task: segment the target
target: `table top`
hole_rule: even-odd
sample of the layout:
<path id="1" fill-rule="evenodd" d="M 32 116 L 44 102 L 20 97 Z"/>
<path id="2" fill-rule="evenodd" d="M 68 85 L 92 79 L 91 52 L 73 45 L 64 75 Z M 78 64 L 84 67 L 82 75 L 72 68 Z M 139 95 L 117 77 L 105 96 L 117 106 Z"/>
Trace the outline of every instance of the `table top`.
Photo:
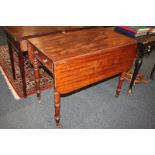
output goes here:
<path id="1" fill-rule="evenodd" d="M 142 43 L 145 44 L 151 43 L 155 43 L 155 35 L 153 33 L 152 35 L 148 35 L 137 38 L 137 41 Z"/>
<path id="2" fill-rule="evenodd" d="M 3 26 L 4 30 L 8 32 L 16 41 L 23 40 L 29 38 L 38 36 L 47 34 L 59 32 L 75 29 L 80 28 L 80 26 Z"/>
<path id="3" fill-rule="evenodd" d="M 117 48 L 133 44 L 137 44 L 136 40 L 133 39 L 123 35 L 116 32 L 112 29 L 108 28 L 94 28 L 92 29 L 86 29 L 79 31 L 75 31 L 54 35 L 48 35 L 40 37 L 29 39 L 27 40 L 34 46 L 46 56 L 54 62 L 66 61 L 73 58 L 78 57 L 97 52 L 101 52 L 101 51 L 105 52 L 113 48 Z"/>

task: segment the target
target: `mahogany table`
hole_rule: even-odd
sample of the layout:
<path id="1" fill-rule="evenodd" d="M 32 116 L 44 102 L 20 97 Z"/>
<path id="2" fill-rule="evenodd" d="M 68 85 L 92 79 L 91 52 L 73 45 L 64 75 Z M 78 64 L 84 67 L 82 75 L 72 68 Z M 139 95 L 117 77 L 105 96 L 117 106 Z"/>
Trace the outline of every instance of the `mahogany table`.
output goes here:
<path id="1" fill-rule="evenodd" d="M 54 79 L 54 94 L 55 116 L 56 124 L 59 128 L 60 124 L 60 98 L 61 94 L 66 94 L 84 87 L 107 78 L 111 77 L 115 75 L 120 74 L 120 78 L 116 92 L 116 96 L 118 96 L 121 90 L 122 84 L 124 79 L 124 75 L 131 67 L 133 63 L 134 59 L 136 55 L 137 43 L 135 40 L 120 34 L 111 29 L 97 28 L 92 29 L 86 29 L 84 30 L 65 33 L 64 34 L 50 35 L 29 39 L 28 40 L 28 50 L 29 58 L 34 67 L 34 72 L 36 84 L 37 97 L 40 98 L 40 83 L 39 73 L 38 62 L 43 64 L 52 74 Z"/>
<path id="2" fill-rule="evenodd" d="M 16 51 L 18 55 L 19 62 L 19 66 L 22 80 L 23 90 L 24 97 L 26 97 L 26 86 L 25 77 L 24 60 L 24 56 L 23 56 L 25 51 L 27 51 L 27 41 L 26 39 L 35 37 L 45 35 L 52 33 L 53 34 L 60 32 L 67 31 L 79 28 L 81 27 L 75 26 L 6 26 L 2 27 L 4 28 L 7 38 L 9 50 L 9 52 L 11 63 L 12 70 L 13 76 L 14 81 L 16 78 L 14 63 L 13 52 L 12 48 L 14 48 Z"/>

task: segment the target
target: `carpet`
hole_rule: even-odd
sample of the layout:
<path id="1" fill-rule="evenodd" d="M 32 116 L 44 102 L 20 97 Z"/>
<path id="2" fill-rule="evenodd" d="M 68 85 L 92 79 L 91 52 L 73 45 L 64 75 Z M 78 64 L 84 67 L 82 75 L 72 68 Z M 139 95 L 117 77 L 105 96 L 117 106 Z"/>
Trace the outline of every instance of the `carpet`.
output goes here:
<path id="1" fill-rule="evenodd" d="M 14 57 L 16 76 L 16 80 L 14 80 L 12 76 L 12 72 L 11 67 L 10 60 L 8 52 L 8 47 L 7 45 L 4 45 L 0 46 L 0 67 L 3 75 L 8 85 L 8 86 L 12 93 L 16 100 L 17 99 L 23 98 L 22 82 L 20 73 L 18 59 L 17 54 L 18 53 L 14 52 Z M 35 85 L 33 68 L 28 59 L 26 55 L 25 57 L 24 65 L 25 69 L 26 82 L 27 88 L 26 87 L 27 95 L 28 96 L 33 94 L 36 92 Z M 46 70 L 42 68 L 40 68 L 40 83 L 41 91 L 51 88 L 52 88 L 53 82 L 52 76 Z"/>

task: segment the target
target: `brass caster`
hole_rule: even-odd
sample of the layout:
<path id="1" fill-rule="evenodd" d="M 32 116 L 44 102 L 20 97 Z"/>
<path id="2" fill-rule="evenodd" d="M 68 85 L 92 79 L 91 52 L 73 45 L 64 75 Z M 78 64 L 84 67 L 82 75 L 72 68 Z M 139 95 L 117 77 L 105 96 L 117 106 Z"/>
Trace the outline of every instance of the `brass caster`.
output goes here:
<path id="1" fill-rule="evenodd" d="M 39 99 L 38 104 L 41 104 L 41 100 L 40 101 Z"/>
<path id="2" fill-rule="evenodd" d="M 132 93 L 132 89 L 129 89 L 128 93 L 131 94 Z"/>
<path id="3" fill-rule="evenodd" d="M 115 94 L 115 97 L 118 98 L 119 96 L 119 94 Z"/>
<path id="4" fill-rule="evenodd" d="M 56 123 L 56 127 L 61 129 L 62 128 L 64 127 L 59 123 Z"/>
<path id="5" fill-rule="evenodd" d="M 41 104 L 41 98 L 39 97 L 37 97 L 38 101 L 38 104 Z"/>

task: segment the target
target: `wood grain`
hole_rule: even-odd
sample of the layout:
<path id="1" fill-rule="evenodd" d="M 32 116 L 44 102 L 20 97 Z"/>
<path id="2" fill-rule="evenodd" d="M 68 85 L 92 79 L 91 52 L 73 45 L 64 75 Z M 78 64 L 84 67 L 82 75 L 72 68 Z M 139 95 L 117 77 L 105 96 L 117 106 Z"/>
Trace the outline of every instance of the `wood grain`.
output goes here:
<path id="1" fill-rule="evenodd" d="M 65 31 L 73 29 L 80 28 L 77 26 L 4 26 L 5 31 L 6 31 L 13 36 L 15 41 L 25 40 L 25 39 L 34 37 L 47 34 L 52 33 L 62 32 Z"/>
<path id="2" fill-rule="evenodd" d="M 8 43 L 9 49 L 10 58 L 12 71 L 13 73 L 13 78 L 16 79 L 13 56 L 12 49 L 13 48 L 15 49 L 18 55 L 19 61 L 20 62 L 19 66 L 21 74 L 23 87 L 23 92 L 25 98 L 26 96 L 26 85 L 24 67 L 24 63 L 23 52 L 27 52 L 28 48 L 27 45 L 27 41 L 26 39 L 39 36 L 50 34 L 55 35 L 53 34 L 64 32 L 75 30 L 82 29 L 82 26 L 3 26 L 4 31 L 5 31 Z"/>
<path id="3" fill-rule="evenodd" d="M 124 73 L 128 71 L 132 65 L 136 55 L 137 47 L 137 43 L 135 40 L 115 32 L 111 29 L 97 28 L 92 29 L 87 29 L 79 31 L 69 32 L 61 34 L 53 35 L 48 35 L 36 38 L 28 39 L 29 46 L 34 48 L 34 50 L 29 50 L 31 56 L 34 51 L 35 55 L 35 59 L 39 61 L 52 72 L 54 79 L 54 86 L 55 94 L 54 92 L 55 106 L 55 118 L 57 126 L 61 125 L 60 124 L 60 95 L 65 94 L 84 87 L 107 78 L 111 77 L 120 73 L 122 79 L 123 77 Z M 116 94 L 119 95 L 122 85 L 122 80 L 121 78 L 117 89 Z M 38 75 L 34 78 L 38 79 Z M 35 89 L 39 90 L 39 86 Z M 44 62 L 46 58 L 46 63 Z"/>

